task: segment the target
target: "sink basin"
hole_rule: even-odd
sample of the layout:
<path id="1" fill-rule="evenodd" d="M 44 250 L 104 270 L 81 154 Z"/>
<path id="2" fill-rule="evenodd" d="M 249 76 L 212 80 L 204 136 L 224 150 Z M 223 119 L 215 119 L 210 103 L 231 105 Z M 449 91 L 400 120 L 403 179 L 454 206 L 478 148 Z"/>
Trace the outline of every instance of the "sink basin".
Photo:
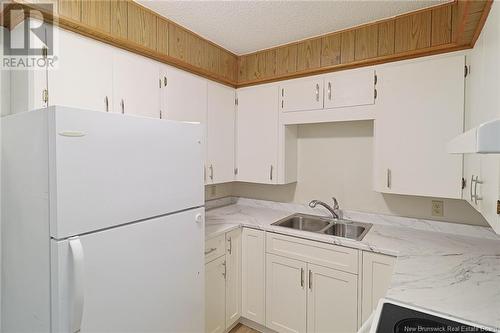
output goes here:
<path id="1" fill-rule="evenodd" d="M 298 230 L 317 233 L 358 240 L 362 240 L 371 227 L 372 224 L 356 222 L 345 220 L 339 220 L 311 215 L 297 213 L 283 219 L 272 224 L 272 225 L 282 227 Z"/>
<path id="2" fill-rule="evenodd" d="M 319 232 L 331 225 L 331 219 L 324 218 L 302 214 L 295 214 L 272 224 L 278 226 L 290 228 L 299 230 L 315 232 Z"/>
<path id="3" fill-rule="evenodd" d="M 357 223 L 355 225 L 353 222 L 349 223 L 344 223 L 340 222 L 342 223 L 337 223 L 332 225 L 322 232 L 325 234 L 357 240 L 361 240 L 369 229 L 370 224 L 368 228 Z"/>

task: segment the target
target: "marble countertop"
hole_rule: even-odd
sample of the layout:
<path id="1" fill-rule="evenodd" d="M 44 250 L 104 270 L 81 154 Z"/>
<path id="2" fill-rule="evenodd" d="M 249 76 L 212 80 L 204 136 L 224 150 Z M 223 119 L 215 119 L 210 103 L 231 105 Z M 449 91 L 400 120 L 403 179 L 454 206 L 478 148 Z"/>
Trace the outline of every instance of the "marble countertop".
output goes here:
<path id="1" fill-rule="evenodd" d="M 388 298 L 500 330 L 500 238 L 487 227 L 466 226 L 447 223 L 353 212 L 345 212 L 345 218 L 361 222 L 366 222 L 374 224 L 361 242 L 327 235 L 304 232 L 270 225 L 278 220 L 297 212 L 321 215 L 327 215 L 323 210 L 312 210 L 306 206 L 245 199 L 238 199 L 236 203 L 206 211 L 206 238 L 210 238 L 242 226 L 280 233 L 368 251 L 397 256 L 391 283 L 386 296 Z"/>

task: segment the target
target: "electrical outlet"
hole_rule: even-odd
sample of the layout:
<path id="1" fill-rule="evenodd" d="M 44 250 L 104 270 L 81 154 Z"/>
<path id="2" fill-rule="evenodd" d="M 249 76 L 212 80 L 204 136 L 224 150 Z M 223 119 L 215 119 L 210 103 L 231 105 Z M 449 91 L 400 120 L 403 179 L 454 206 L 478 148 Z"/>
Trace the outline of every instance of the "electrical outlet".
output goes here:
<path id="1" fill-rule="evenodd" d="M 432 200 L 432 213 L 431 211 L 432 216 L 441 217 L 445 216 L 444 215 L 444 202 L 440 200 Z"/>

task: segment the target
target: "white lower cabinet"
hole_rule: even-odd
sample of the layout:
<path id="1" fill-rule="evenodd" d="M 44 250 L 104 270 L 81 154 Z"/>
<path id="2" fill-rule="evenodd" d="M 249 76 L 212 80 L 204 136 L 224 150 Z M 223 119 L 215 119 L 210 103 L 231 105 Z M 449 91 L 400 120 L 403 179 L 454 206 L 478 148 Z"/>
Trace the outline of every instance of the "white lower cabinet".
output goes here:
<path id="1" fill-rule="evenodd" d="M 265 236 L 265 231 L 244 228 L 242 234 L 242 287 L 241 291 L 242 297 L 242 316 L 264 326 L 265 324 Z"/>
<path id="2" fill-rule="evenodd" d="M 267 254 L 266 277 L 266 326 L 278 332 L 336 332 L 341 333 L 356 332 L 357 328 L 358 302 L 358 276 L 353 274 L 293 259 Z"/>
<path id="3" fill-rule="evenodd" d="M 306 301 L 307 297 L 306 280 L 306 274 L 307 264 L 301 261 L 278 256 L 270 254 L 266 254 L 266 326 L 278 332 L 287 332 L 291 333 L 306 332 Z"/>
<path id="4" fill-rule="evenodd" d="M 267 233 L 266 260 L 266 326 L 278 332 L 332 332 L 345 333 L 356 332 L 358 327 L 358 276 L 357 271 L 359 251 L 347 248 L 271 233 Z M 277 252 L 286 256 L 276 255 Z"/>
<path id="5" fill-rule="evenodd" d="M 356 332 L 358 327 L 358 275 L 348 273 L 325 267 L 312 264 L 308 264 L 308 269 L 307 324 L 307 332 L 324 332 L 335 333 Z"/>
<path id="6" fill-rule="evenodd" d="M 227 332 L 237 323 L 241 315 L 241 229 L 239 228 L 220 236 L 206 240 L 205 245 L 205 262 L 209 261 L 205 265 L 205 333 L 212 333 Z"/>
<path id="7" fill-rule="evenodd" d="M 363 252 L 362 261 L 363 259 L 362 270 L 362 322 L 366 321 L 372 312 L 377 306 L 379 300 L 384 297 L 389 286 L 396 258 L 395 257 L 369 252 Z"/>
<path id="8" fill-rule="evenodd" d="M 237 229 L 230 232 L 226 233 L 226 289 L 225 298 L 226 300 L 225 305 L 226 313 L 225 317 L 226 323 L 226 328 L 230 327 L 238 321 L 241 315 L 241 229 Z"/>
<path id="9" fill-rule="evenodd" d="M 210 262 L 205 265 L 205 325 L 207 333 L 217 333 L 225 331 L 225 291 L 226 281 L 225 277 L 226 271 L 225 264 L 226 266 L 226 260 L 225 256 L 222 256 L 217 259 Z"/>

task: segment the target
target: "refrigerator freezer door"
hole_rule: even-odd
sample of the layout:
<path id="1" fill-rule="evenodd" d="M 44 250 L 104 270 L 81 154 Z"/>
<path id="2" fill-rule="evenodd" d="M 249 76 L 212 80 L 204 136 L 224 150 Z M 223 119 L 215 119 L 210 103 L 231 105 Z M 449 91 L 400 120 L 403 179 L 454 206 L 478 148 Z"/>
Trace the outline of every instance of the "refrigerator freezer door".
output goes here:
<path id="1" fill-rule="evenodd" d="M 202 126 L 195 123 L 185 123 L 110 113 L 72 109 L 61 107 L 51 107 L 49 111 L 49 160 L 51 237 L 61 239 L 130 222 L 204 205 L 202 138 Z"/>
<path id="2" fill-rule="evenodd" d="M 197 223 L 197 216 L 205 212 L 200 208 L 179 213 L 130 224 L 61 241 L 52 240 L 52 326 L 54 332 L 73 332 L 79 329 L 83 332 L 202 332 L 204 328 L 204 225 L 203 220 Z"/>

